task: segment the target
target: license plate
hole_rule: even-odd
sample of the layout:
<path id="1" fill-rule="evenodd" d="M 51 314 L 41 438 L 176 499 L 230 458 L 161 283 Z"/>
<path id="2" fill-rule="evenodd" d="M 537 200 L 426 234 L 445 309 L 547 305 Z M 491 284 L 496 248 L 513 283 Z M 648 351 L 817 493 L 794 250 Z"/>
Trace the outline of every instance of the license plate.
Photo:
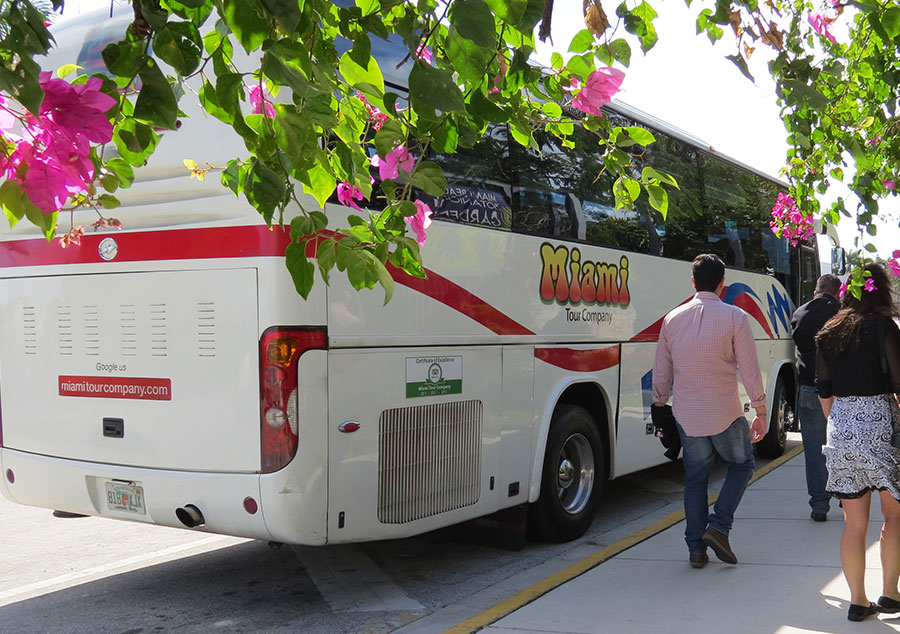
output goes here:
<path id="1" fill-rule="evenodd" d="M 105 484 L 108 509 L 116 511 L 145 515 L 144 495 L 143 488 L 137 484 L 111 481 L 107 481 Z"/>

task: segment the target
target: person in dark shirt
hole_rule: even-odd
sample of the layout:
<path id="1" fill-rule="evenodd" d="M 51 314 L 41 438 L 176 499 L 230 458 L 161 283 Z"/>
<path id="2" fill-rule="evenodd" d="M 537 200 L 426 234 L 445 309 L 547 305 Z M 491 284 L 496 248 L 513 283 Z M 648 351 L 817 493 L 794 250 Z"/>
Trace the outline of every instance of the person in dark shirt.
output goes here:
<path id="1" fill-rule="evenodd" d="M 845 519 L 840 547 L 842 568 L 852 596 L 847 619 L 858 622 L 877 612 L 900 612 L 900 591 L 898 587 L 900 568 L 900 451 L 890 444 L 894 427 L 900 416 L 896 395 L 900 392 L 900 332 L 894 320 L 897 315 L 889 278 L 881 265 L 871 264 L 864 266 L 869 275 L 869 290 L 863 290 L 860 300 L 846 292 L 842 298 L 841 309 L 817 334 L 816 385 L 823 411 L 828 418 L 826 444 L 823 448 L 828 472 L 826 490 L 841 501 Z M 881 509 L 884 519 L 880 541 L 883 587 L 877 606 L 867 600 L 865 584 L 866 541 L 872 491 L 879 491 Z"/>
<path id="2" fill-rule="evenodd" d="M 830 496 L 826 491 L 827 471 L 822 447 L 826 440 L 826 422 L 815 388 L 815 368 L 816 352 L 815 337 L 824 324 L 838 312 L 840 304 L 837 298 L 841 283 L 839 278 L 827 273 L 818 279 L 814 298 L 797 309 L 791 318 L 791 332 L 799 354 L 799 385 L 797 401 L 797 412 L 804 450 L 806 478 L 812 520 L 821 522 L 826 520 L 830 505 Z"/>

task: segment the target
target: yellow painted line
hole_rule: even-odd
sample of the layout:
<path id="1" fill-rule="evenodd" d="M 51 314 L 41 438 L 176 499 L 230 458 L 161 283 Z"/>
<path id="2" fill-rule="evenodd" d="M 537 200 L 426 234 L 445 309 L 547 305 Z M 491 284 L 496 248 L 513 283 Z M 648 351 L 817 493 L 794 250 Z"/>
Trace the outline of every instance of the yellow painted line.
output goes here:
<path id="1" fill-rule="evenodd" d="M 446 630 L 442 634 L 472 634 L 509 614 L 626 550 L 673 526 L 684 519 L 684 509 L 672 513 L 649 526 L 610 545 L 563 569 L 487 609 L 483 612 Z M 798 445 L 754 472 L 749 484 L 751 484 L 803 451 L 802 445 Z M 714 504 L 718 497 L 718 493 L 709 497 L 709 504 Z"/>

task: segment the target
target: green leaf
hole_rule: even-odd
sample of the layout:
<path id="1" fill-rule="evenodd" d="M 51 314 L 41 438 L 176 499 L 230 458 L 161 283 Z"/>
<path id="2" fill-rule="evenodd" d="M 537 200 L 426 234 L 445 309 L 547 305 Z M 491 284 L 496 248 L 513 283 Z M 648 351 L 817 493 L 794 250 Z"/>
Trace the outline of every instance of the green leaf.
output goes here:
<path id="1" fill-rule="evenodd" d="M 449 71 L 433 67 L 417 59 L 409 76 L 410 102 L 415 111 L 421 116 L 431 119 L 437 119 L 436 111 L 445 112 L 465 112 L 465 105 L 462 94 L 455 83 Z"/>
<path id="2" fill-rule="evenodd" d="M 64 64 L 57 69 L 57 76 L 60 78 L 64 78 L 82 68 L 82 67 L 76 64 Z"/>
<path id="3" fill-rule="evenodd" d="M 881 23 L 890 39 L 893 39 L 900 35 L 900 8 L 896 7 L 887 8 L 881 17 Z"/>
<path id="4" fill-rule="evenodd" d="M 553 102 L 547 102 L 542 105 L 541 110 L 547 117 L 552 118 L 557 118 L 562 116 L 562 109 L 557 103 Z"/>
<path id="5" fill-rule="evenodd" d="M 22 203 L 26 218 L 41 230 L 43 234 L 48 240 L 52 238 L 55 233 L 58 217 L 58 211 L 51 214 L 46 214 L 39 208 L 32 203 L 27 197 L 23 195 Z"/>
<path id="6" fill-rule="evenodd" d="M 676 180 L 673 176 L 658 171 L 651 167 L 643 167 L 641 176 L 643 180 L 655 179 L 663 183 L 669 184 L 677 189 L 678 185 Z"/>
<path id="7" fill-rule="evenodd" d="M 223 18 L 246 52 L 249 53 L 261 47 L 269 33 L 270 23 L 263 17 L 265 13 L 259 0 L 221 0 L 224 11 Z"/>
<path id="8" fill-rule="evenodd" d="M 374 140 L 374 144 L 378 155 L 383 158 L 398 146 L 406 143 L 406 136 L 400 124 L 395 120 L 388 120 L 375 135 Z"/>
<path id="9" fill-rule="evenodd" d="M 666 219 L 668 206 L 668 195 L 665 189 L 658 185 L 646 185 L 645 188 L 648 194 L 651 207 L 660 212 L 664 220 Z"/>
<path id="10" fill-rule="evenodd" d="M 486 122 L 493 122 L 502 123 L 508 121 L 510 117 L 509 113 L 505 111 L 482 94 L 480 90 L 474 90 L 471 95 L 467 109 L 471 114 Z"/>
<path id="11" fill-rule="evenodd" d="M 275 209 L 282 203 L 285 192 L 285 183 L 283 178 L 255 157 L 250 164 L 250 168 L 247 173 L 244 185 L 244 193 L 248 200 L 265 219 L 267 224 L 271 225 Z"/>
<path id="12" fill-rule="evenodd" d="M 390 273 L 381 261 L 372 254 L 370 265 L 374 270 L 378 282 L 383 288 L 385 292 L 385 296 L 384 305 L 387 305 L 393 296 L 394 288 L 394 281 Z"/>
<path id="13" fill-rule="evenodd" d="M 655 136 L 648 130 L 635 126 L 627 126 L 629 127 L 618 128 L 614 129 L 620 131 L 616 138 L 616 145 L 625 146 L 636 144 L 643 146 L 649 145 L 655 142 Z"/>
<path id="14" fill-rule="evenodd" d="M 320 240 L 316 253 L 317 265 L 322 278 L 327 285 L 329 282 L 329 271 L 335 266 L 336 250 L 336 243 L 334 239 L 328 238 L 324 238 Z"/>
<path id="15" fill-rule="evenodd" d="M 199 66 L 202 52 L 201 37 L 196 28 L 189 21 L 170 24 L 156 31 L 153 38 L 153 50 L 156 55 L 175 69 L 180 75 L 185 76 L 193 72 Z"/>
<path id="16" fill-rule="evenodd" d="M 450 16 L 450 22 L 459 32 L 465 38 L 471 41 L 478 46 L 495 49 L 497 42 L 494 17 L 488 5 L 482 0 L 457 0 L 451 5 Z"/>
<path id="17" fill-rule="evenodd" d="M 161 128 L 175 129 L 178 112 L 177 102 L 171 87 L 158 66 L 153 60 L 148 60 L 146 65 L 138 72 L 142 82 L 142 86 L 135 103 L 134 116 L 138 119 Z"/>
<path id="18" fill-rule="evenodd" d="M 580 54 L 586 52 L 593 46 L 594 40 L 593 34 L 588 29 L 583 29 L 576 34 L 572 39 L 568 49 L 569 52 Z"/>
<path id="19" fill-rule="evenodd" d="M 154 150 L 158 142 L 159 137 L 150 126 L 132 119 L 126 119 L 114 128 L 113 141 L 122 159 L 126 160 L 132 166 L 143 166 L 149 156 Z"/>
<path id="20" fill-rule="evenodd" d="M 496 53 L 494 49 L 477 45 L 470 39 L 461 34 L 456 27 L 452 26 L 445 41 L 445 48 L 448 57 L 463 80 L 473 83 L 479 83 L 485 75 L 485 70 Z"/>
<path id="21" fill-rule="evenodd" d="M 101 206 L 106 209 L 113 209 L 121 206 L 120 201 L 116 197 L 109 194 L 101 194 L 97 199 Z"/>
<path id="22" fill-rule="evenodd" d="M 277 20 L 281 29 L 286 32 L 291 32 L 295 31 L 300 21 L 301 16 L 300 7 L 301 3 L 296 0 L 261 0 L 263 6 L 270 15 Z"/>
<path id="23" fill-rule="evenodd" d="M 438 164 L 430 161 L 422 161 L 416 167 L 411 179 L 412 185 L 421 189 L 426 193 L 432 196 L 439 197 L 446 193 L 447 181 L 442 169 Z"/>
<path id="24" fill-rule="evenodd" d="M 286 265 L 294 284 L 296 291 L 305 299 L 307 299 L 312 288 L 314 280 L 315 266 L 305 257 L 305 245 L 292 242 L 286 248 Z"/>
<path id="25" fill-rule="evenodd" d="M 13 179 L 7 179 L 0 186 L 0 204 L 8 220 L 10 228 L 14 227 L 21 218 L 25 217 L 24 199 L 25 197 L 17 181 Z"/>
<path id="26" fill-rule="evenodd" d="M 114 75 L 122 77 L 131 77 L 135 75 L 140 67 L 144 64 L 142 62 L 144 55 L 144 46 L 138 41 L 126 41 L 128 40 L 109 44 L 105 47 L 101 54 L 107 69 Z"/>
<path id="27" fill-rule="evenodd" d="M 485 0 L 490 9 L 498 19 L 511 26 L 517 26 L 524 16 L 529 3 L 525 0 Z"/>
<path id="28" fill-rule="evenodd" d="M 113 158 L 108 161 L 105 164 L 106 169 L 115 174 L 117 177 L 121 186 L 126 188 L 130 186 L 134 180 L 134 172 L 132 166 L 127 162 L 121 158 Z"/>
<path id="29" fill-rule="evenodd" d="M 336 180 L 334 175 L 329 166 L 326 158 L 319 157 L 314 166 L 306 171 L 306 177 L 303 181 L 305 192 L 313 196 L 322 207 L 325 203 L 335 190 L 336 186 Z"/>
<path id="30" fill-rule="evenodd" d="M 359 86 L 361 91 L 368 95 L 375 96 L 380 100 L 383 96 L 384 92 L 384 80 L 381 69 L 374 57 L 370 57 L 366 66 L 364 67 L 357 63 L 352 57 L 350 52 L 346 52 L 340 57 L 339 69 L 347 84 L 354 88 Z M 378 92 L 373 95 L 370 88 L 368 92 L 360 86 L 365 85 L 374 86 Z"/>

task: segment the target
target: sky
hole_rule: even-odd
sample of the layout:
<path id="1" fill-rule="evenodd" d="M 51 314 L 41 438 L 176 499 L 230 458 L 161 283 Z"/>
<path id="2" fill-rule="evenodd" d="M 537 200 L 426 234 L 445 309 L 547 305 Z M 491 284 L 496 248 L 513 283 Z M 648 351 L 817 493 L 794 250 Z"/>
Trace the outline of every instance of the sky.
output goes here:
<path id="1" fill-rule="evenodd" d="M 761 43 L 749 63 L 755 84 L 743 76 L 726 56 L 735 52 L 734 38 L 726 27 L 726 36 L 713 48 L 705 35 L 696 35 L 694 16 L 702 6 L 698 1 L 689 9 L 682 0 L 650 0 L 659 16 L 654 22 L 660 40 L 646 55 L 641 53 L 636 39 L 622 32 L 632 44 L 632 60 L 618 98 L 704 141 L 725 155 L 775 176 L 784 164 L 787 149 L 786 134 L 776 102 L 774 84 L 766 68 L 768 52 Z M 548 64 L 551 51 L 556 50 L 568 57 L 566 50 L 573 35 L 584 27 L 581 0 L 556 0 L 553 18 L 553 45 L 539 48 L 538 59 Z M 871 239 L 882 256 L 888 256 L 896 248 L 900 248 L 900 231 L 895 220 L 881 223 L 877 236 Z M 109 7 L 110 0 L 66 0 L 63 20 L 102 7 Z M 857 226 L 849 219 L 844 219 L 838 226 L 842 247 L 852 248 Z M 614 2 L 604 2 L 606 10 L 613 16 Z"/>

